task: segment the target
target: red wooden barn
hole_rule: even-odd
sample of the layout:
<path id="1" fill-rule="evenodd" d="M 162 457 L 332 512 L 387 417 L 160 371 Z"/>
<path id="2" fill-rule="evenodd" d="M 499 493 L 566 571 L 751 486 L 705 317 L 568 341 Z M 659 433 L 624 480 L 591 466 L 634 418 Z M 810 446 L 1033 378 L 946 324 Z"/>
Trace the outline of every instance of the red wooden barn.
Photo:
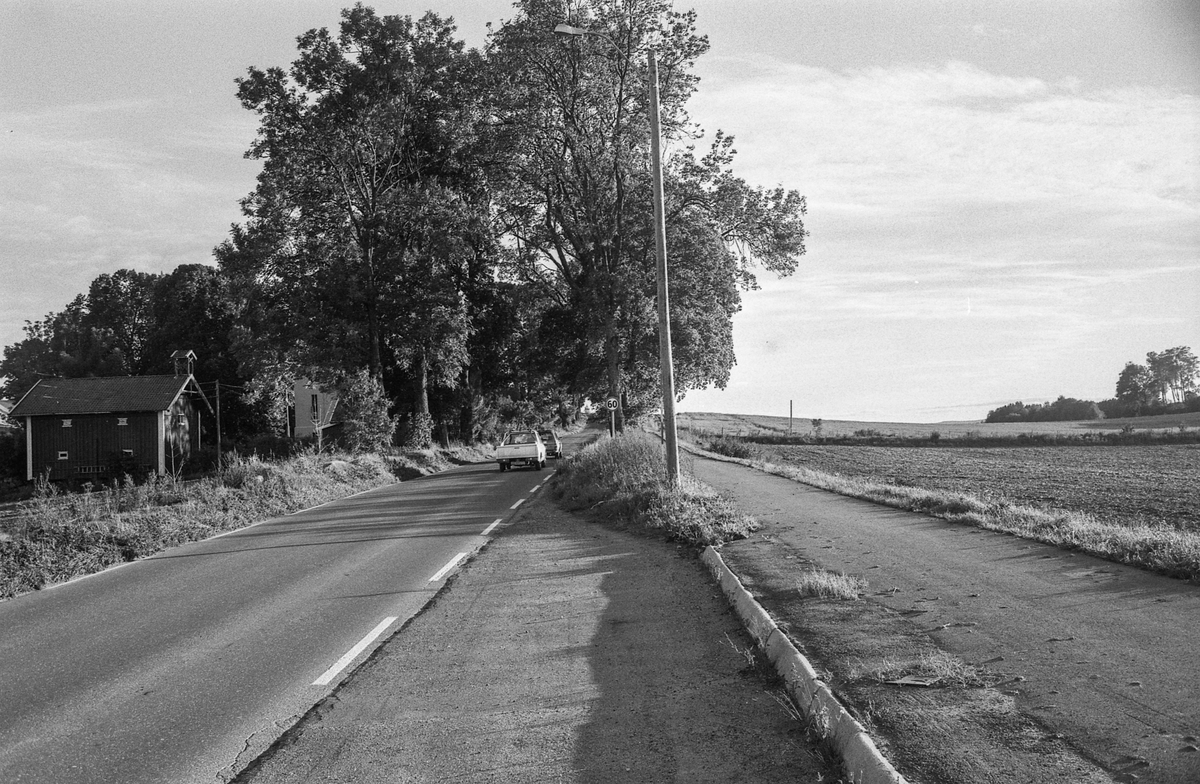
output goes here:
<path id="1" fill-rule="evenodd" d="M 181 469 L 183 462 L 200 441 L 200 404 L 210 407 L 193 376 L 188 373 L 177 375 L 40 379 L 13 408 L 10 416 L 24 425 L 27 451 L 27 479 L 48 475 L 50 481 L 75 480 L 88 481 L 125 473 L 140 474 L 152 471 L 161 474 Z"/>

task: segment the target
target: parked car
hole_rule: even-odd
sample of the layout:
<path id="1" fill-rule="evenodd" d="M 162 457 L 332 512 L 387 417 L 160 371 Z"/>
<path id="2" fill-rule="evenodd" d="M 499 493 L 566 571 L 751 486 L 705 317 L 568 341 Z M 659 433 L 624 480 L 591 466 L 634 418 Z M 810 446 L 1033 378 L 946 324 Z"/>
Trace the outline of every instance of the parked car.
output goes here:
<path id="1" fill-rule="evenodd" d="M 501 443 L 496 450 L 496 458 L 500 471 L 505 471 L 516 465 L 527 465 L 539 471 L 544 467 L 547 455 L 546 448 L 537 431 L 533 430 L 517 430 L 506 433 Z"/>
<path id="2" fill-rule="evenodd" d="M 554 431 L 548 429 L 538 432 L 541 438 L 546 447 L 546 453 L 548 458 L 559 458 L 563 457 L 562 442 Z"/>

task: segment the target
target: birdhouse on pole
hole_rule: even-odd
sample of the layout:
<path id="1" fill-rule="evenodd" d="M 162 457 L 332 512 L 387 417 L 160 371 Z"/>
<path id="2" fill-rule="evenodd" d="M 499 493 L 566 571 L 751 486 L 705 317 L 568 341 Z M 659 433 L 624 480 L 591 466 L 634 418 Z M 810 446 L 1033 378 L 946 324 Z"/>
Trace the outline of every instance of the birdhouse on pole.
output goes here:
<path id="1" fill-rule="evenodd" d="M 193 375 L 194 365 L 197 358 L 195 353 L 191 350 L 177 350 L 171 356 L 174 366 L 174 375 L 178 377 L 182 375 L 189 376 Z"/>

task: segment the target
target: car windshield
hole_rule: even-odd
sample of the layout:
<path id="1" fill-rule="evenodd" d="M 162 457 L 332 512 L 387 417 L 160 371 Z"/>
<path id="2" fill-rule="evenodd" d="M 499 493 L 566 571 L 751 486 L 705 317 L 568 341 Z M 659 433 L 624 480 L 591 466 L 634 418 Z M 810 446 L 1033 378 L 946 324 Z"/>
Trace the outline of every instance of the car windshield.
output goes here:
<path id="1" fill-rule="evenodd" d="M 517 445 L 534 443 L 536 437 L 534 433 L 526 431 L 513 432 L 508 434 L 504 442 L 505 445 Z"/>

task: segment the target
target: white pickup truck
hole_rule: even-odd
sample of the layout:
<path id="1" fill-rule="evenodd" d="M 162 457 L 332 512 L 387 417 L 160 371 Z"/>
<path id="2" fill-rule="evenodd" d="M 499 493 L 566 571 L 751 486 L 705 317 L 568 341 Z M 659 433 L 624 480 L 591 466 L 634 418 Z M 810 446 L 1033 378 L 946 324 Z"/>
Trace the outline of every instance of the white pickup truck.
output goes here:
<path id="1" fill-rule="evenodd" d="M 500 471 L 508 470 L 514 465 L 528 465 L 539 471 L 545 466 L 546 458 L 546 448 L 537 431 L 533 430 L 517 430 L 506 433 L 500 445 L 495 452 Z"/>

